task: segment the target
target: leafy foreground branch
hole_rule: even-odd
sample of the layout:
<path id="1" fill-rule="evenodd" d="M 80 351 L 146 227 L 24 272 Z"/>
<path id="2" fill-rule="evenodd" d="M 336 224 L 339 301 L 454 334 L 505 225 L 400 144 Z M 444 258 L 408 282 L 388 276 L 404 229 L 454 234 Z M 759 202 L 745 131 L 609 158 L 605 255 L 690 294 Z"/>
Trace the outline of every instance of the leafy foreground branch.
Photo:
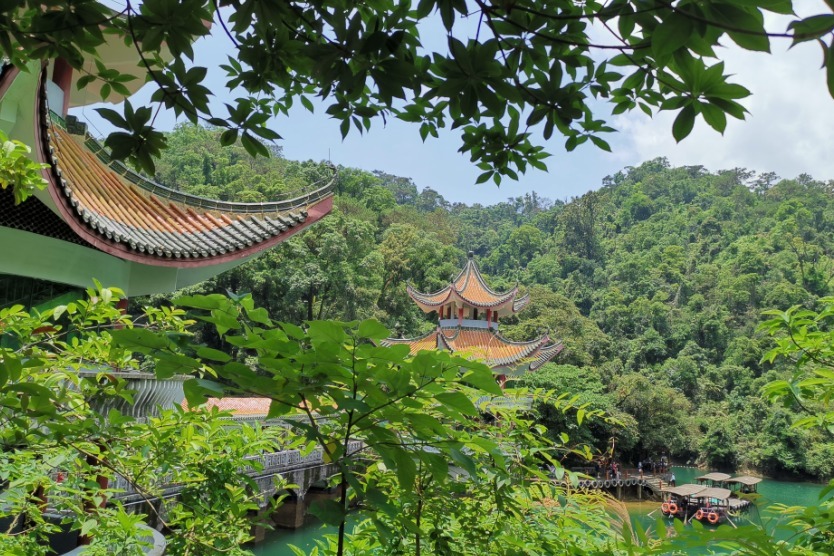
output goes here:
<path id="1" fill-rule="evenodd" d="M 206 123 L 223 129 L 222 145 L 239 142 L 252 154 L 268 155 L 264 142 L 281 138 L 266 124 L 298 103 L 313 111 L 313 100 L 322 102 L 328 115 L 340 121 L 342 136 L 394 118 L 413 124 L 424 140 L 446 127 L 460 132 L 460 149 L 483 171 L 477 182 L 515 178 L 529 168 L 544 169 L 548 155 L 540 144 L 556 134 L 564 137 L 567 151 L 587 142 L 609 151 L 604 135 L 613 131 L 599 112 L 618 114 L 640 108 L 649 115 L 665 110 L 678 113 L 671 132 L 678 142 L 689 135 L 697 118 L 722 133 L 729 117 L 743 120 L 747 111 L 739 101 L 751 93 L 726 75 L 719 47 L 731 42 L 744 49 L 769 53 L 771 39 L 820 42 L 828 86 L 834 95 L 834 75 L 831 2 L 812 17 L 796 18 L 792 0 L 592 0 L 508 1 L 457 0 L 385 1 L 356 5 L 335 0 L 274 2 L 247 0 L 126 1 L 118 14 L 101 0 L 79 0 L 72 2 L 10 2 L 0 10 L 0 50 L 12 63 L 22 68 L 31 61 L 61 58 L 75 70 L 78 89 L 95 89 L 103 100 L 119 101 L 139 82 L 153 84 L 152 107 L 98 110 L 117 130 L 106 139 L 116 157 L 128 159 L 149 173 L 167 139 L 155 126 L 156 115 L 164 108 L 195 123 Z M 220 104 L 210 102 L 214 93 L 205 83 L 210 67 L 195 64 L 194 42 L 212 32 L 227 40 L 230 51 L 220 69 L 225 73 L 227 93 Z M 781 14 L 790 19 L 789 30 L 765 28 L 766 15 Z M 140 67 L 129 72 L 112 60 L 114 50 Z"/>
<path id="2" fill-rule="evenodd" d="M 488 367 L 442 352 L 424 352 L 412 358 L 402 346 L 380 347 L 373 344 L 390 333 L 375 321 L 344 323 L 313 320 L 303 327 L 275 322 L 249 298 L 214 295 L 179 298 L 179 308 L 149 309 L 136 320 L 120 313 L 113 305 L 120 292 L 97 286 L 88 300 L 57 307 L 43 315 L 28 315 L 18 306 L 0 312 L 4 333 L 0 379 L 2 524 L 0 551 L 11 554 L 45 554 L 44 542 L 62 526 L 80 532 L 96 554 L 135 554 L 142 548 L 138 528 L 145 515 L 130 513 L 111 486 L 119 474 L 150 503 L 143 511 L 166 528 L 170 554 L 244 554 L 243 543 L 250 539 L 247 515 L 257 511 L 258 488 L 242 471 L 253 453 L 297 446 L 320 447 L 337 469 L 333 482 L 341 496 L 315 509 L 322 520 L 339 526 L 339 533 L 323 540 L 313 554 L 625 554 L 682 553 L 711 539 L 743 553 L 821 554 L 831 527 L 820 526 L 827 506 L 792 512 L 794 537 L 779 544 L 760 528 L 722 529 L 706 537 L 696 528 L 677 528 L 675 537 L 665 539 L 618 521 L 601 498 L 573 492 L 576 479 L 559 464 L 566 455 L 586 453 L 566 436 L 545 441 L 542 429 L 521 415 L 505 410 L 488 422 L 471 400 L 500 393 Z M 131 397 L 114 369 L 152 368 L 160 379 L 182 372 L 193 376 L 184 386 L 191 408 L 210 396 L 244 394 L 271 398 L 270 418 L 290 414 L 307 416 L 293 432 L 231 425 L 216 412 L 171 410 L 147 421 L 96 411 L 96 401 L 109 396 Z M 188 330 L 185 307 L 193 318 L 212 324 L 229 350 L 225 352 L 202 346 Z M 561 411 L 577 410 L 566 397 L 535 393 Z M 164 483 L 181 483 L 181 496 L 158 502 Z M 349 533 L 346 515 L 355 506 L 363 520 Z M 363 440 L 365 449 L 349 453 L 348 440 Z M 78 378 L 81 369 L 98 369 L 94 378 Z"/>

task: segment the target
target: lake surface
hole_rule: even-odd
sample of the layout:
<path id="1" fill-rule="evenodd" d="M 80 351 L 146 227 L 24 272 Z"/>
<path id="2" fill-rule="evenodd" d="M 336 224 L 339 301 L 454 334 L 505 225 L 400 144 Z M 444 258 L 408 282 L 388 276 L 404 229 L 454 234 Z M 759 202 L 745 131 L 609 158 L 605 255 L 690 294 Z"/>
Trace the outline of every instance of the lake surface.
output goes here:
<path id="1" fill-rule="evenodd" d="M 773 504 L 779 503 L 787 505 L 809 506 L 817 503 L 819 494 L 824 485 L 817 483 L 781 481 L 765 479 L 758 486 L 758 492 L 760 496 L 751 510 L 744 514 L 744 518 L 755 524 L 763 525 L 771 529 L 775 524 L 778 516 L 766 510 Z M 627 505 L 633 520 L 639 521 L 643 526 L 652 525 L 657 517 L 656 513 L 648 518 L 649 514 L 657 509 L 660 505 L 655 501 L 646 501 L 642 502 L 629 502 Z M 702 470 L 698 469 L 673 467 L 677 485 L 688 483 L 696 483 L 695 478 L 716 470 Z M 734 472 L 734 477 L 741 474 Z"/>
<path id="2" fill-rule="evenodd" d="M 765 479 L 757 486 L 760 497 L 757 501 L 756 506 L 746 513 L 744 518 L 755 524 L 763 525 L 771 532 L 775 530 L 777 535 L 778 516 L 766 511 L 768 507 L 776 503 L 791 505 L 807 506 L 817 503 L 819 494 L 824 485 L 816 483 L 780 481 Z M 309 525 L 297 530 L 281 530 L 273 532 L 264 543 L 255 546 L 253 550 L 256 556 L 294 556 L 288 545 L 293 544 L 309 552 L 315 545 L 315 541 L 327 533 L 335 533 L 336 529 L 332 527 L 323 527 L 319 525 Z M 655 526 L 657 513 L 651 514 L 660 507 L 658 501 L 626 502 L 632 520 L 640 523 L 645 528 Z M 701 476 L 711 471 L 688 468 L 673 467 L 677 484 L 694 483 L 696 477 Z"/>

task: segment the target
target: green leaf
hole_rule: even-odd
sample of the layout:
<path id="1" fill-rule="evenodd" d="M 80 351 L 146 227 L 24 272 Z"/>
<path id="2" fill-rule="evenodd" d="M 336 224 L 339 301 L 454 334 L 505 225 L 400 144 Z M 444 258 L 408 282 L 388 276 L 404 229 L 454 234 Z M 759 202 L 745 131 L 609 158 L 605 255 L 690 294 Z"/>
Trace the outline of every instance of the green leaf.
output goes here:
<path id="1" fill-rule="evenodd" d="M 186 399 L 188 402 L 189 407 L 196 407 L 203 404 L 210 397 L 222 397 L 224 393 L 224 389 L 222 385 L 213 381 L 205 379 L 189 379 L 183 383 L 183 388 Z"/>
<path id="2" fill-rule="evenodd" d="M 803 19 L 794 21 L 789 25 L 789 29 L 793 31 L 794 35 L 793 44 L 795 44 L 820 38 L 834 30 L 834 14 L 824 14 L 822 15 L 817 15 Z"/>
<path id="3" fill-rule="evenodd" d="M 224 352 L 212 348 L 201 346 L 196 349 L 197 356 L 201 358 L 224 363 L 229 361 L 232 359 L 231 356 Z"/>
<path id="4" fill-rule="evenodd" d="M 830 96 L 834 99 L 834 40 L 833 38 L 828 50 L 828 54 L 826 58 L 827 61 L 826 66 L 826 70 L 827 84 Z"/>
<path id="5" fill-rule="evenodd" d="M 178 306 L 209 310 L 216 309 L 225 309 L 231 307 L 231 303 L 228 297 L 221 294 L 209 294 L 211 295 L 187 296 L 182 296 L 173 300 L 174 304 Z"/>
<path id="6" fill-rule="evenodd" d="M 733 31 L 727 31 L 727 33 L 734 42 L 739 46 L 748 50 L 770 53 L 770 44 L 769 37 L 764 33 L 749 33 Z"/>
<path id="7" fill-rule="evenodd" d="M 129 125 L 122 115 L 114 110 L 105 108 L 97 108 L 96 112 L 115 127 L 128 130 L 131 129 Z"/>
<path id="8" fill-rule="evenodd" d="M 664 20 L 660 24 L 651 35 L 652 47 L 652 51 L 657 58 L 666 58 L 685 45 L 689 39 L 693 31 L 693 22 L 691 18 L 676 12 L 673 12 Z"/>
<path id="9" fill-rule="evenodd" d="M 329 343 L 341 346 L 347 339 L 343 326 L 338 323 L 330 321 L 313 321 L 309 323 L 308 334 L 314 345 L 320 345 L 325 343 Z"/>
<path id="10" fill-rule="evenodd" d="M 716 105 L 702 102 L 700 106 L 702 115 L 707 124 L 717 131 L 723 133 L 726 128 L 727 122 L 725 112 Z"/>
<path id="11" fill-rule="evenodd" d="M 399 484 L 401 488 L 408 492 L 413 489 L 417 471 L 416 464 L 409 453 L 404 450 L 395 448 L 391 450 L 393 458 L 396 463 L 396 471 Z"/>
<path id="12" fill-rule="evenodd" d="M 390 331 L 375 319 L 367 319 L 369 320 L 362 321 L 359 326 L 358 333 L 359 337 L 375 340 L 381 340 L 390 337 Z"/>
<path id="13" fill-rule="evenodd" d="M 237 141 L 238 133 L 238 129 L 227 129 L 221 134 L 220 138 L 220 142 L 221 146 L 228 146 L 232 145 Z"/>
<path id="14" fill-rule="evenodd" d="M 116 345 L 142 353 L 147 353 L 151 350 L 166 349 L 169 345 L 168 340 L 163 336 L 150 330 L 142 328 L 126 328 L 110 331 Z"/>
<path id="15" fill-rule="evenodd" d="M 673 136 L 677 142 L 680 142 L 690 134 L 694 126 L 695 116 L 695 110 L 691 104 L 689 104 L 682 109 L 674 121 L 672 130 Z"/>
<path id="16" fill-rule="evenodd" d="M 477 416 L 478 412 L 471 400 L 464 394 L 460 392 L 444 392 L 434 396 L 438 401 L 444 405 L 460 412 L 466 415 L 473 416 Z"/>
<path id="17" fill-rule="evenodd" d="M 498 396 L 502 395 L 501 389 L 496 380 L 494 375 L 490 369 L 485 366 L 467 370 L 461 378 L 463 382 L 471 385 L 489 394 Z"/>

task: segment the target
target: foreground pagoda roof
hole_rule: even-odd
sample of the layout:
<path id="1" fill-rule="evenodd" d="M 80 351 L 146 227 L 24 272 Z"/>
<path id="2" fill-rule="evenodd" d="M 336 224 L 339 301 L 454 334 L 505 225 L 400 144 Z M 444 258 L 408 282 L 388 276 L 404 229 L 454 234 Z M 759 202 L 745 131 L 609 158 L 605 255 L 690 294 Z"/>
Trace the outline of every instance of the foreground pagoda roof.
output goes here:
<path id="1" fill-rule="evenodd" d="M 517 371 L 534 371 L 561 352 L 564 346 L 560 343 L 552 343 L 547 335 L 529 342 L 516 342 L 508 340 L 496 332 L 483 328 L 458 327 L 454 328 L 442 328 L 438 328 L 420 337 L 408 339 L 400 339 L 390 338 L 383 341 L 383 345 L 405 344 L 409 346 L 412 356 L 424 350 L 444 349 L 460 355 L 481 361 L 493 369 L 509 369 Z"/>
<path id="2" fill-rule="evenodd" d="M 0 122 L 0 126 L 9 136 L 33 146 L 33 158 L 49 165 L 43 172 L 49 187 L 17 207 L 11 206 L 5 196 L 0 201 L 0 230 L 6 243 L 20 246 L 18 251 L 0 262 L 0 272 L 87 287 L 94 277 L 109 285 L 120 287 L 130 296 L 171 291 L 200 281 L 243 263 L 323 218 L 332 208 L 336 170 L 323 182 L 310 184 L 305 190 L 276 201 L 261 203 L 241 203 L 217 201 L 172 190 L 130 170 L 120 162 L 112 160 L 107 151 L 73 117 L 62 118 L 49 103 L 54 85 L 47 77 L 47 67 L 33 66 L 28 73 L 6 64 L 0 71 L 0 110 L 14 119 Z M 28 217 L 23 219 L 15 214 L 25 205 Z"/>
<path id="3" fill-rule="evenodd" d="M 328 195 L 329 189 L 289 201 L 253 204 L 217 202 L 171 190 L 135 174 L 120 163 L 111 161 L 103 148 L 90 137 L 70 134 L 59 120 L 44 113 L 42 154 L 50 163 L 50 191 L 63 208 L 62 213 L 78 235 L 99 249 L 122 258 L 158 265 L 209 265 L 225 259 L 236 258 L 272 247 L 308 222 L 312 210 L 314 221 L 324 215 L 321 208 L 314 210 L 315 205 Z"/>
<path id="4" fill-rule="evenodd" d="M 529 302 L 529 295 L 519 296 L 518 286 L 506 292 L 496 292 L 487 285 L 474 259 L 474 254 L 470 252 L 465 267 L 461 272 L 449 285 L 433 293 L 425 293 L 417 291 L 409 284 L 407 288 L 408 294 L 424 312 L 438 311 L 441 307 L 451 302 L 455 302 L 460 306 L 466 305 L 485 310 L 490 309 L 500 316 L 515 313 L 523 309 Z"/>

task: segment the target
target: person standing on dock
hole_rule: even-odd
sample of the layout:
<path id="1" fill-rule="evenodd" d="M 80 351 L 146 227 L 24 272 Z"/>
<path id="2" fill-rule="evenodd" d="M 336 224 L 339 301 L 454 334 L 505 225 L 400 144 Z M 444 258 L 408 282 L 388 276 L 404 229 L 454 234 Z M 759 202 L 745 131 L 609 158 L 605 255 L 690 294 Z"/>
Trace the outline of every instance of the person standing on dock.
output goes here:
<path id="1" fill-rule="evenodd" d="M 669 483 L 672 487 L 676 486 L 676 478 L 673 472 L 671 475 Z"/>

